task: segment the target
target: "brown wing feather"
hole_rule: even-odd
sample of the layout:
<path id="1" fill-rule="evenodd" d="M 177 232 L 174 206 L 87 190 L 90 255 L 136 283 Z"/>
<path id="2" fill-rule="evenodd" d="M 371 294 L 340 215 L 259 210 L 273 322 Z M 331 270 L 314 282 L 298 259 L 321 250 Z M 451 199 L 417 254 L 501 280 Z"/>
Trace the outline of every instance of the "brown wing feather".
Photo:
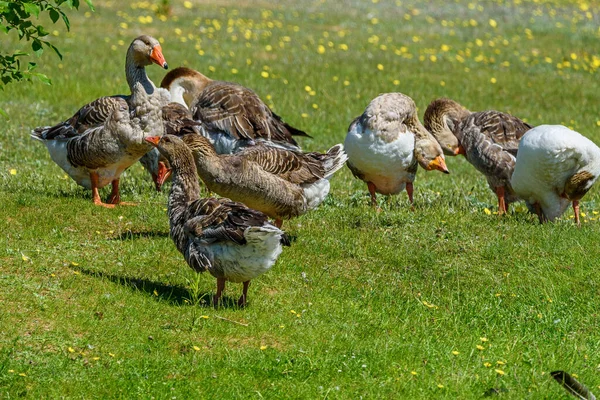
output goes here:
<path id="1" fill-rule="evenodd" d="M 502 147 L 502 149 L 516 155 L 520 139 L 532 126 L 524 122 L 520 119 L 509 114 L 491 110 L 487 111 L 472 113 L 473 124 L 479 127 L 482 133 L 494 143 Z"/>
<path id="2" fill-rule="evenodd" d="M 181 104 L 172 102 L 162 107 L 162 116 L 165 128 L 165 134 L 170 134 L 180 136 L 191 133 L 197 133 L 195 127 L 200 126 L 201 123 L 193 120 L 191 112 Z"/>
<path id="3" fill-rule="evenodd" d="M 122 109 L 127 106 L 126 100 L 120 96 L 110 96 L 97 99 L 81 107 L 72 117 L 65 121 L 54 126 L 37 128 L 33 131 L 44 140 L 64 139 L 76 136 L 81 134 L 92 128 L 100 127 L 104 124 L 113 111 Z"/>
<path id="4" fill-rule="evenodd" d="M 323 166 L 322 159 L 325 155 L 318 153 L 305 153 L 271 147 L 267 145 L 259 145 L 246 148 L 238 155 L 259 165 L 264 171 L 278 176 L 294 184 L 308 184 L 324 178 L 325 171 Z"/>
<path id="5" fill-rule="evenodd" d="M 237 139 L 246 139 L 263 138 L 269 140 L 277 140 L 297 144 L 293 138 L 292 134 L 309 136 L 307 134 L 284 123 L 279 116 L 275 115 L 261 99 L 250 89 L 234 83 L 218 81 L 213 81 L 202 91 L 196 102 L 192 107 L 194 118 L 205 124 L 210 128 L 221 130 Z"/>

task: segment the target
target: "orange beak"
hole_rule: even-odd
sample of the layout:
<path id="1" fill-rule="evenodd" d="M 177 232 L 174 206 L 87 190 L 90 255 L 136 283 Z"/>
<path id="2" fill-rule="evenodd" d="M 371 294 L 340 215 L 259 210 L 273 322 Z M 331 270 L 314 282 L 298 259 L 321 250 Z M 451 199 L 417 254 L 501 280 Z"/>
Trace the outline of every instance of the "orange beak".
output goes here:
<path id="1" fill-rule="evenodd" d="M 465 155 L 466 153 L 464 147 L 463 147 L 460 145 L 455 149 L 454 154 L 455 155 L 461 155 L 459 154 Z"/>
<path id="2" fill-rule="evenodd" d="M 151 137 L 147 137 L 143 139 L 148 142 L 154 146 L 158 146 L 158 144 L 161 138 L 160 136 L 149 136 Z"/>
<path id="3" fill-rule="evenodd" d="M 450 173 L 445 163 L 443 156 L 437 156 L 436 158 L 429 163 L 427 170 L 435 170 L 433 169 L 439 170 L 442 172 L 446 174 Z"/>
<path id="4" fill-rule="evenodd" d="M 168 69 L 168 65 L 162 53 L 162 49 L 160 45 L 156 45 L 153 49 L 151 53 L 150 58 L 153 62 L 165 69 Z"/>
<path id="5" fill-rule="evenodd" d="M 159 161 L 158 166 L 158 171 L 156 181 L 155 183 L 157 191 L 161 191 L 162 186 L 167 179 L 171 176 L 172 171 L 171 169 L 166 167 L 165 163 L 161 161 Z"/>

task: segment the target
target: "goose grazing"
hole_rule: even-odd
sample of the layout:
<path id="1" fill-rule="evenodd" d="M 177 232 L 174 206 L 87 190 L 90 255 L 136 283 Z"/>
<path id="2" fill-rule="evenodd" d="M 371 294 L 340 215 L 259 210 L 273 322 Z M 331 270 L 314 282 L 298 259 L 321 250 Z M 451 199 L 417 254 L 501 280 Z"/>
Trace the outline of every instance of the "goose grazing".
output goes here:
<path id="1" fill-rule="evenodd" d="M 560 125 L 542 125 L 528 131 L 521 140 L 511 181 L 512 186 L 517 195 L 526 201 L 529 209 L 534 211 L 538 215 L 540 222 L 551 221 L 562 215 L 571 202 L 573 206 L 576 224 L 580 226 L 579 209 L 579 201 L 587 192 L 597 179 L 600 173 L 600 148 L 590 140 L 577 132 Z"/>
<path id="2" fill-rule="evenodd" d="M 129 138 L 117 135 L 109 136 L 110 129 L 105 129 L 104 125 L 111 114 L 125 106 L 135 115 L 135 109 L 143 105 L 141 101 L 148 99 L 140 93 L 154 95 L 156 88 L 146 74 L 145 67 L 154 63 L 166 69 L 168 68 L 158 41 L 150 36 L 142 35 L 132 41 L 127 51 L 125 69 L 127 81 L 132 94 L 136 86 L 141 87 L 137 102 L 133 102 L 134 95 L 117 95 L 99 98 L 83 106 L 69 119 L 54 126 L 37 128 L 32 131 L 32 137 L 45 143 L 53 160 L 57 164 L 79 184 L 93 191 L 94 204 L 106 206 L 99 197 L 98 189 L 108 184 L 107 179 L 112 183 L 112 190 L 108 201 L 109 205 L 120 203 L 119 188 L 119 179 L 121 172 L 129 166 L 132 158 L 139 159 L 144 153 L 138 155 L 139 151 L 152 148 L 139 137 Z M 88 150 L 85 146 L 86 140 L 77 136 L 86 137 L 90 133 L 101 129 L 105 134 L 106 141 L 94 141 L 94 147 L 88 151 L 97 155 L 102 152 L 105 146 L 109 152 L 109 147 L 119 146 L 121 156 L 128 155 L 122 160 L 111 159 L 120 165 L 105 165 L 106 160 L 92 159 L 85 154 Z M 154 135 L 162 135 L 162 128 L 152 122 L 148 123 L 140 121 L 143 130 Z M 74 146 L 67 143 L 80 143 L 77 156 L 73 155 Z M 159 93 L 154 99 L 166 102 L 164 93 Z M 166 171 L 165 165 L 156 167 L 163 175 Z M 126 148 L 135 143 L 135 149 Z M 130 150 L 135 154 L 128 154 Z M 155 129 L 152 133 L 150 128 Z"/>
<path id="3" fill-rule="evenodd" d="M 190 135 L 183 136 L 183 141 L 192 150 L 199 175 L 210 191 L 243 203 L 249 207 L 258 210 L 275 219 L 275 225 L 281 227 L 283 220 L 299 216 L 317 207 L 326 197 L 330 188 L 329 180 L 333 174 L 343 166 L 347 157 L 341 144 L 335 145 L 326 153 L 304 153 L 274 146 L 264 143 L 245 148 L 237 153 L 219 155 L 208 139 L 201 135 Z"/>
<path id="4" fill-rule="evenodd" d="M 424 115 L 424 125 L 438 141 L 447 155 L 463 154 L 469 162 L 486 177 L 490 188 L 496 195 L 498 199 L 498 214 L 505 214 L 509 203 L 519 200 L 510 184 L 510 180 L 515 166 L 515 162 L 520 139 L 532 126 L 509 114 L 493 110 L 478 112 L 471 112 L 455 101 L 450 99 L 442 98 L 433 101 L 427 108 Z"/>
<path id="5" fill-rule="evenodd" d="M 384 195 L 397 194 L 405 188 L 412 206 L 413 203 L 413 186 L 418 164 L 426 170 L 438 170 L 448 173 L 441 147 L 421 124 L 417 116 L 415 102 L 409 97 L 400 93 L 385 93 L 373 99 L 362 115 L 356 118 L 350 125 L 344 145 L 348 158 L 348 165 L 354 176 L 367 183 L 373 206 L 376 206 L 376 192 Z"/>
<path id="6" fill-rule="evenodd" d="M 186 107 L 178 103 L 170 102 L 162 108 L 162 116 L 165 130 L 165 134 L 172 134 L 180 137 L 186 134 L 200 134 L 200 123 L 193 120 L 190 112 Z M 160 192 L 163 184 L 170 176 L 171 172 L 167 161 L 165 157 L 161 155 L 157 148 L 153 147 L 152 150 L 145 154 L 140 160 L 145 170 L 149 172 L 155 185 L 156 190 Z"/>
<path id="7" fill-rule="evenodd" d="M 34 131 L 32 137 L 43 142 L 47 147 L 51 157 L 69 176 L 82 186 L 92 190 L 92 199 L 94 204 L 110 208 L 120 203 L 119 183 L 122 172 L 142 157 L 151 147 L 143 140 L 148 132 L 162 134 L 161 110 L 164 99 L 156 95 L 147 95 L 141 83 L 137 83 L 129 106 L 124 99 L 105 101 L 112 109 L 103 109 L 104 115 L 102 124 L 88 129 L 80 133 L 73 130 L 65 129 Z M 97 190 L 109 184 L 113 185 L 107 204 L 103 203 Z M 133 113 L 136 118 L 130 119 L 131 106 L 134 106 Z M 103 102 L 107 98 L 101 98 L 96 102 Z"/>
<path id="8" fill-rule="evenodd" d="M 233 153 L 239 149 L 253 143 L 253 139 L 259 138 L 274 141 L 284 142 L 297 147 L 297 143 L 292 136 L 308 136 L 306 133 L 287 124 L 266 105 L 254 91 L 236 83 L 213 80 L 190 68 L 180 67 L 169 72 L 162 80 L 161 87 L 168 89 L 171 94 L 172 100 L 188 107 L 192 113 L 194 119 L 200 122 L 206 128 L 203 132 L 211 141 L 219 154 Z"/>
<path id="9" fill-rule="evenodd" d="M 172 169 L 172 184 L 168 202 L 168 212 L 170 227 L 170 236 L 190 267 L 197 272 L 209 271 L 217 280 L 217 291 L 212 302 L 217 305 L 224 289 L 226 281 L 243 282 L 243 293 L 237 304 L 241 306 L 246 305 L 248 288 L 250 281 L 270 269 L 275 263 L 282 250 L 282 246 L 290 246 L 289 240 L 283 231 L 268 222 L 268 218 L 265 214 L 251 209 L 240 203 L 224 198 L 217 199 L 211 198 L 199 199 L 200 186 L 192 153 L 180 138 L 170 135 L 159 137 L 149 137 L 145 139 L 154 145 L 168 160 Z"/>

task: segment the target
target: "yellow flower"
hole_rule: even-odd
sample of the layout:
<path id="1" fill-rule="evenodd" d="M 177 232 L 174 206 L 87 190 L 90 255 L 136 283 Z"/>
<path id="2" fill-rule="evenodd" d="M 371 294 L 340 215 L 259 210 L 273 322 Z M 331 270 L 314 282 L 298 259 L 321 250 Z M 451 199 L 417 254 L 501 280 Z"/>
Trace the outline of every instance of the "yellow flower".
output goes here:
<path id="1" fill-rule="evenodd" d="M 232 74 L 237 74 L 238 72 L 239 71 L 235 68 L 232 68 L 231 71 Z"/>
<path id="2" fill-rule="evenodd" d="M 377 67 L 378 70 L 382 71 L 384 68 L 385 67 L 381 64 L 378 64 Z"/>
<path id="3" fill-rule="evenodd" d="M 156 289 L 153 291 L 153 295 L 155 296 L 158 296 L 158 293 Z"/>
<path id="4" fill-rule="evenodd" d="M 192 8 L 192 3 L 189 1 L 184 1 L 184 3 L 183 4 L 185 8 L 190 9 Z"/>
<path id="5" fill-rule="evenodd" d="M 193 349 L 196 351 L 200 351 L 201 350 L 200 347 L 199 347 L 195 345 L 194 344 Z"/>
<path id="6" fill-rule="evenodd" d="M 17 375 L 24 377 L 28 376 L 24 373 L 20 373 Z"/>
<path id="7" fill-rule="evenodd" d="M 486 215 L 491 215 L 491 211 L 487 208 L 484 208 L 484 211 Z"/>
<path id="8" fill-rule="evenodd" d="M 22 260 L 25 262 L 31 262 L 31 259 L 27 256 L 22 253 L 21 252 L 22 256 Z"/>
<path id="9" fill-rule="evenodd" d="M 203 319 L 207 319 L 210 317 L 206 315 L 202 315 L 202 316 L 199 317 Z"/>
<path id="10" fill-rule="evenodd" d="M 498 360 L 497 363 L 499 365 L 505 365 L 505 362 Z"/>
<path id="11" fill-rule="evenodd" d="M 494 84 L 498 81 L 497 80 L 495 77 L 492 77 L 490 80 L 491 83 Z"/>
<path id="12" fill-rule="evenodd" d="M 13 176 L 17 174 L 17 170 L 15 169 L 10 169 L 9 173 L 11 174 L 9 175 L 13 175 Z M 599 123 L 600 126 L 600 121 L 598 121 Z"/>
<path id="13" fill-rule="evenodd" d="M 499 375 L 501 376 L 505 375 L 505 372 L 499 369 L 495 369 L 495 372 Z"/>
<path id="14" fill-rule="evenodd" d="M 444 385 L 440 384 L 438 384 L 437 387 L 441 389 L 444 388 Z"/>
<path id="15" fill-rule="evenodd" d="M 73 353 L 76 351 L 71 347 L 68 347 L 68 352 Z"/>
<path id="16" fill-rule="evenodd" d="M 320 54 L 324 54 L 326 49 L 325 48 L 323 45 L 319 45 L 317 49 L 317 52 Z"/>
<path id="17" fill-rule="evenodd" d="M 488 362 L 486 362 L 485 361 L 484 366 L 488 368 L 491 367 L 492 364 Z"/>
<path id="18" fill-rule="evenodd" d="M 395 85 L 399 85 L 400 83 L 401 82 L 397 79 L 396 79 L 391 82 Z"/>
<path id="19" fill-rule="evenodd" d="M 264 350 L 268 348 L 267 347 L 266 345 L 261 345 L 260 348 L 260 350 Z"/>
<path id="20" fill-rule="evenodd" d="M 413 376 L 417 376 L 419 374 L 415 371 L 411 371 L 411 373 Z"/>
<path id="21" fill-rule="evenodd" d="M 493 19 L 490 19 L 489 22 L 490 26 L 494 28 L 498 27 L 497 26 L 497 22 Z"/>
<path id="22" fill-rule="evenodd" d="M 458 355 L 461 353 L 459 351 L 453 350 L 452 353 L 454 355 Z"/>
<path id="23" fill-rule="evenodd" d="M 485 347 L 480 345 L 476 345 L 476 348 L 481 351 L 485 349 Z"/>
<path id="24" fill-rule="evenodd" d="M 269 73 L 267 71 L 263 71 L 262 70 L 261 75 L 263 78 L 267 78 L 269 77 Z"/>
<path id="25" fill-rule="evenodd" d="M 445 81 L 440 81 L 440 84 L 443 88 L 446 84 Z"/>
<path id="26" fill-rule="evenodd" d="M 441 47 L 441 50 L 445 52 L 446 52 L 450 50 L 450 46 L 449 46 L 445 44 L 444 43 Z"/>
<path id="27" fill-rule="evenodd" d="M 480 339 L 482 342 L 486 342 L 489 340 L 485 337 L 480 337 Z"/>

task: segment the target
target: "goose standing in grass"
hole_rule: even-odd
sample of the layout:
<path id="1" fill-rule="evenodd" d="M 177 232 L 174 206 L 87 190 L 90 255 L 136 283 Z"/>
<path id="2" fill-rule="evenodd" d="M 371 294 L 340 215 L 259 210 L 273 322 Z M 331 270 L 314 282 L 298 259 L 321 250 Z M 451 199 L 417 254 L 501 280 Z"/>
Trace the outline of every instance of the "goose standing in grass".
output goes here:
<path id="1" fill-rule="evenodd" d="M 490 188 L 496 195 L 498 199 L 498 214 L 505 214 L 509 203 L 520 200 L 509 183 L 515 166 L 516 157 L 520 139 L 532 126 L 509 114 L 491 110 L 479 112 L 471 112 L 455 101 L 450 99 L 442 98 L 433 101 L 426 109 L 424 117 L 425 126 L 439 142 L 446 154 L 451 155 L 463 154 L 469 162 L 486 177 Z"/>
<path id="2" fill-rule="evenodd" d="M 266 105 L 254 91 L 236 83 L 213 80 L 190 68 L 180 67 L 169 72 L 162 80 L 161 87 L 168 89 L 171 94 L 172 100 L 188 107 L 192 113 L 194 119 L 202 123 L 204 128 L 203 133 L 210 139 L 218 154 L 226 154 L 235 152 L 239 149 L 253 143 L 254 139 L 262 139 L 281 142 L 297 147 L 297 143 L 292 136 L 308 136 L 306 133 L 287 124 Z"/>
<path id="3" fill-rule="evenodd" d="M 136 83 L 129 104 L 123 99 L 107 102 L 112 108 L 102 110 L 105 114 L 101 125 L 89 128 L 80 133 L 73 130 L 65 129 L 34 131 L 32 137 L 43 142 L 48 149 L 52 159 L 73 179 L 82 186 L 92 190 L 92 199 L 94 204 L 110 208 L 120 203 L 119 183 L 122 172 L 137 161 L 152 148 L 143 138 L 149 134 L 161 135 L 164 129 L 161 116 L 161 108 L 165 101 L 160 92 L 153 95 L 147 95 L 141 83 Z M 98 189 L 107 185 L 112 183 L 112 190 L 107 204 L 102 202 Z M 136 116 L 129 119 L 129 113 Z"/>
<path id="4" fill-rule="evenodd" d="M 104 126 L 110 115 L 126 106 L 132 114 L 145 113 L 143 101 L 154 99 L 150 108 L 156 112 L 157 101 L 168 102 L 165 93 L 156 93 L 156 88 L 146 74 L 145 67 L 154 63 L 166 69 L 168 68 L 158 41 L 152 37 L 144 35 L 133 40 L 127 51 L 125 69 L 127 82 L 133 94 L 136 86 L 140 88 L 137 95 L 118 95 L 99 98 L 83 106 L 69 119 L 52 127 L 40 127 L 33 130 L 32 137 L 45 143 L 53 160 L 70 176 L 79 184 L 93 191 L 93 202 L 98 205 L 108 206 L 99 198 L 98 189 L 112 183 L 112 190 L 108 200 L 109 205 L 120 203 L 119 186 L 119 177 L 123 170 L 142 157 L 152 147 L 143 141 L 141 136 L 127 137 L 120 132 L 110 135 L 110 128 Z M 140 120 L 142 130 L 153 135 L 161 135 L 163 129 L 155 123 L 154 118 Z M 98 131 L 103 131 L 102 140 L 98 140 Z M 113 153 L 104 159 L 100 153 Z M 93 145 L 86 138 L 93 138 Z M 156 169 L 164 171 L 164 165 Z M 118 159 L 117 153 L 121 155 L 122 159 Z M 144 96 L 142 92 L 151 96 Z M 91 131 L 97 134 L 90 135 Z"/>
<path id="5" fill-rule="evenodd" d="M 521 140 L 511 181 L 512 187 L 519 196 L 526 201 L 528 208 L 537 214 L 541 223 L 554 220 L 563 214 L 571 202 L 573 206 L 576 224 L 580 226 L 579 207 L 579 201 L 587 192 L 598 178 L 600 171 L 600 148 L 590 140 L 577 132 L 560 125 L 542 125 L 528 131 Z"/>
<path id="6" fill-rule="evenodd" d="M 173 182 L 168 202 L 168 212 L 170 227 L 170 236 L 190 267 L 197 272 L 209 271 L 217 280 L 217 291 L 212 302 L 217 305 L 224 289 L 226 281 L 243 282 L 243 293 L 238 302 L 239 307 L 246 305 L 248 287 L 251 280 L 272 268 L 282 251 L 282 246 L 289 246 L 289 240 L 283 231 L 268 222 L 268 218 L 265 214 L 251 209 L 240 203 L 224 198 L 206 198 L 202 200 L 199 196 L 200 186 L 193 156 L 190 150 L 179 137 L 167 135 L 160 137 L 150 137 L 145 139 L 156 146 L 171 164 Z"/>
<path id="7" fill-rule="evenodd" d="M 348 155 L 348 165 L 354 176 L 366 182 L 371 196 L 372 205 L 376 206 L 376 192 L 385 195 L 396 194 L 406 188 L 411 205 L 413 204 L 413 186 L 418 164 L 426 170 L 438 170 L 448 173 L 441 147 L 423 126 L 417 116 L 415 102 L 409 97 L 400 93 L 386 93 L 373 99 L 362 115 L 355 119 L 350 125 L 344 144 L 345 150 Z"/>
<path id="8" fill-rule="evenodd" d="M 275 225 L 281 227 L 283 220 L 299 216 L 315 208 L 325 200 L 330 188 L 329 178 L 343 166 L 347 157 L 341 144 L 335 145 L 325 154 L 294 151 L 265 144 L 258 144 L 244 149 L 234 154 L 218 154 L 208 139 L 201 135 L 184 135 L 183 140 L 193 153 L 199 175 L 210 191 L 243 203 L 249 207 L 258 210 L 275 219 Z"/>

